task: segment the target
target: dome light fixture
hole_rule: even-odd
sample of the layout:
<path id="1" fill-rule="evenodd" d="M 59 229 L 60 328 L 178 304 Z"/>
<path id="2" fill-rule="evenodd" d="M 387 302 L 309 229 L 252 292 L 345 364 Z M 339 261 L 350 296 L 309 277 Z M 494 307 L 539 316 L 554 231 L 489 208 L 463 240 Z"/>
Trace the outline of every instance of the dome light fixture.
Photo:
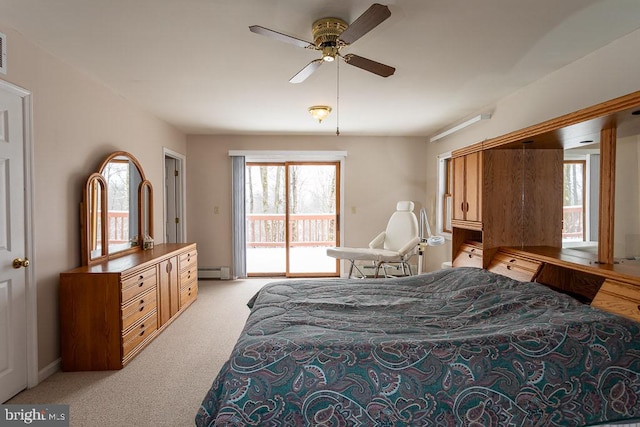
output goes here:
<path id="1" fill-rule="evenodd" d="M 332 110 L 333 109 L 329 106 L 323 105 L 316 105 L 308 108 L 308 110 L 312 117 L 320 123 L 327 117 Z"/>

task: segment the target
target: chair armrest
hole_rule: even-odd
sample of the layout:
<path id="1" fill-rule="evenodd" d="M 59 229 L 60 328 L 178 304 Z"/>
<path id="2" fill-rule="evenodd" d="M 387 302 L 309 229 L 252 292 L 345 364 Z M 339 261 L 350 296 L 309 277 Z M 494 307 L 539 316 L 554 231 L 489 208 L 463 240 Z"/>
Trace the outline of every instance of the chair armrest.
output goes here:
<path id="1" fill-rule="evenodd" d="M 416 237 L 413 239 L 397 251 L 401 256 L 403 256 L 415 249 L 420 241 L 420 237 Z"/>
<path id="2" fill-rule="evenodd" d="M 382 247 L 385 239 L 386 233 L 384 230 L 369 243 L 369 248 L 378 248 Z"/>

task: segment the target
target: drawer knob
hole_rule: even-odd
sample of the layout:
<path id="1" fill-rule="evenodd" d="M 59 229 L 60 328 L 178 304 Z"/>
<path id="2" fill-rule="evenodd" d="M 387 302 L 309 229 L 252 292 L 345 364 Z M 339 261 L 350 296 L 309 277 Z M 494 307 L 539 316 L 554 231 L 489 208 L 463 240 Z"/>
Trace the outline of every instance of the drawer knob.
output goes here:
<path id="1" fill-rule="evenodd" d="M 141 306 L 139 309 L 140 312 L 144 311 L 144 306 Z"/>
<path id="2" fill-rule="evenodd" d="M 144 282 L 140 282 L 138 286 L 141 287 L 144 285 Z"/>
<path id="3" fill-rule="evenodd" d="M 640 305 L 637 306 L 637 307 L 640 312 Z"/>
<path id="4" fill-rule="evenodd" d="M 145 278 L 143 277 L 145 276 L 141 275 L 139 276 L 139 280 L 141 280 Z"/>

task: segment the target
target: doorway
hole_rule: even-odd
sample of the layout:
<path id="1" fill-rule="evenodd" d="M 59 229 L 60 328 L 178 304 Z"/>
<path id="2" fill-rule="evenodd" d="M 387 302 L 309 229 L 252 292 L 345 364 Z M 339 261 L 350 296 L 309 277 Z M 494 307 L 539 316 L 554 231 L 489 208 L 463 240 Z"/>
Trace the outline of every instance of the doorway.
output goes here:
<path id="1" fill-rule="evenodd" d="M 164 148 L 164 198 L 165 202 L 164 211 L 164 217 L 165 243 L 184 243 L 186 234 L 185 214 L 184 203 L 184 188 L 185 182 L 184 178 L 185 170 L 184 172 L 185 157 L 180 154 Z"/>
<path id="2" fill-rule="evenodd" d="M 246 201 L 246 255 L 248 276 L 334 277 L 339 275 L 339 261 L 326 255 L 326 247 L 339 246 L 340 180 L 340 162 L 247 162 L 246 167 Z"/>

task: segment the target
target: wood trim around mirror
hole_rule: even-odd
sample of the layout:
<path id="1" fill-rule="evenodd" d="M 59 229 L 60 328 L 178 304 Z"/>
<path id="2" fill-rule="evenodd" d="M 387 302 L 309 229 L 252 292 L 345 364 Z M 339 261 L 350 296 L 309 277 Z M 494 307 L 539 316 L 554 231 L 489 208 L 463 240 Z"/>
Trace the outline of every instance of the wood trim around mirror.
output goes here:
<path id="1" fill-rule="evenodd" d="M 143 180 L 138 187 L 138 198 L 140 206 L 138 213 L 138 222 L 140 227 L 140 231 L 139 235 L 141 236 L 143 248 L 144 248 L 144 239 L 148 236 L 153 238 L 153 230 L 154 228 L 152 211 L 153 203 L 153 193 L 151 183 L 147 180 Z M 148 194 L 144 194 L 146 190 Z"/>
<path id="2" fill-rule="evenodd" d="M 145 176 L 144 171 L 139 161 L 133 155 L 128 152 L 124 151 L 116 151 L 107 156 L 104 160 L 99 167 L 97 172 L 101 174 L 109 162 L 119 157 L 126 157 L 130 159 L 135 165 L 140 173 L 142 181 L 147 181 Z"/>
<path id="3" fill-rule="evenodd" d="M 598 236 L 598 262 L 604 264 L 614 264 L 614 223 L 615 193 L 616 157 L 616 127 L 602 129 L 600 143 L 600 164 L 599 213 Z"/>

